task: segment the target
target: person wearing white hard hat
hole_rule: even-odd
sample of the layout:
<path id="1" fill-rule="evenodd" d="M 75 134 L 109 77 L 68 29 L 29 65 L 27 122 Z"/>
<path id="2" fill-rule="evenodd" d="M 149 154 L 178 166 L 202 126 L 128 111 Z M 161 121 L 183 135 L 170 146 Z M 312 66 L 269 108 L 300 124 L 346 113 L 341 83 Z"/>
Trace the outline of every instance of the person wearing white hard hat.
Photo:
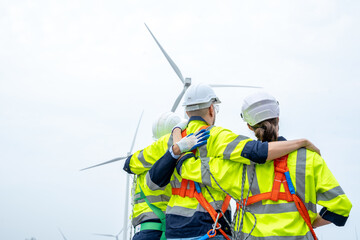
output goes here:
<path id="1" fill-rule="evenodd" d="M 156 121 L 154 121 L 152 126 L 153 138 L 154 140 L 158 140 L 161 137 L 171 132 L 174 127 L 175 126 L 181 122 L 185 121 L 179 116 L 173 112 L 164 112 L 159 115 Z"/>
<path id="2" fill-rule="evenodd" d="M 186 111 L 188 112 L 192 112 L 203 109 L 207 109 L 213 105 L 220 104 L 221 102 L 213 90 L 209 85 L 202 83 L 200 84 L 191 86 L 186 93 L 184 97 L 184 101 L 182 105 L 183 106 L 184 106 Z"/>
<path id="3" fill-rule="evenodd" d="M 135 190 L 134 202 L 132 218 L 132 223 L 135 233 L 132 239 L 135 240 L 145 240 L 152 239 L 165 240 L 165 211 L 171 195 L 171 189 L 170 185 L 161 190 L 153 191 L 147 186 L 146 179 L 146 171 L 140 174 L 137 174 L 137 178 Z M 177 125 L 182 124 L 186 121 L 176 114 L 172 112 L 166 112 L 159 115 L 153 123 L 152 127 L 153 137 L 155 141 L 170 133 L 173 128 Z M 128 167 L 131 156 L 126 161 L 124 168 L 125 171 L 131 174 L 133 173 Z M 188 142 L 190 141 L 183 141 L 183 144 L 188 144 L 190 148 L 196 145 L 196 141 Z M 133 162 L 137 160 L 132 157 Z M 142 164 L 140 161 L 136 164 Z"/>
<path id="4" fill-rule="evenodd" d="M 156 162 L 149 172 L 150 180 L 153 184 L 149 187 L 154 190 L 165 186 L 170 182 L 173 194 L 169 202 L 166 212 L 166 235 L 167 239 L 201 239 L 207 236 L 216 239 L 230 239 L 231 233 L 229 222 L 231 212 L 226 194 L 211 187 L 211 183 L 210 175 L 206 173 L 206 167 L 208 162 L 211 158 L 218 157 L 241 164 L 260 163 L 279 157 L 301 147 L 308 147 L 318 151 L 318 149 L 306 140 L 296 140 L 280 143 L 265 143 L 258 141 L 254 141 L 244 136 L 238 135 L 229 130 L 220 127 L 214 126 L 215 120 L 219 110 L 218 104 L 221 102 L 211 87 L 206 84 L 198 84 L 190 87 L 186 93 L 183 105 L 187 114 L 190 118 L 186 129 L 181 133 L 180 129 L 176 128 L 173 132 L 173 136 L 177 138 L 182 134 L 184 136 L 195 132 L 205 127 L 211 133 L 206 145 L 199 147 L 197 152 L 187 154 L 179 160 L 180 166 L 183 161 L 196 156 L 201 158 L 200 162 L 204 164 L 201 170 L 197 169 L 197 173 L 192 176 L 197 177 L 202 176 L 202 181 L 208 183 L 210 186 L 206 188 L 193 182 L 189 182 L 181 177 L 181 172 L 177 171 L 173 171 L 180 153 L 176 145 L 170 147 L 169 151 Z M 215 233 L 218 233 L 215 237 L 211 236 Z M 219 214 L 222 210 L 224 214 Z"/>
<path id="5" fill-rule="evenodd" d="M 202 157 L 188 158 L 184 161 L 180 160 L 176 168 L 182 177 L 202 183 L 219 191 L 227 193 L 244 204 L 245 214 L 242 220 L 237 220 L 242 229 L 238 229 L 235 239 L 242 239 L 246 238 L 250 240 L 265 239 L 296 239 L 301 240 L 318 239 L 313 228 L 332 223 L 338 226 L 344 226 L 349 215 L 352 205 L 337 181 L 328 168 L 319 154 L 315 152 L 301 148 L 271 162 L 263 164 L 252 164 L 248 166 L 241 163 L 227 160 L 222 157 L 209 158 L 205 163 Z M 246 97 L 243 102 L 241 116 L 256 136 L 260 142 L 286 142 L 285 138 L 279 136 L 279 103 L 273 96 L 265 92 L 257 92 Z M 316 203 L 324 207 L 317 214 Z M 204 177 L 211 174 L 211 181 L 204 181 Z M 250 197 L 241 199 L 250 192 Z M 201 171 L 206 167 L 207 171 Z"/>

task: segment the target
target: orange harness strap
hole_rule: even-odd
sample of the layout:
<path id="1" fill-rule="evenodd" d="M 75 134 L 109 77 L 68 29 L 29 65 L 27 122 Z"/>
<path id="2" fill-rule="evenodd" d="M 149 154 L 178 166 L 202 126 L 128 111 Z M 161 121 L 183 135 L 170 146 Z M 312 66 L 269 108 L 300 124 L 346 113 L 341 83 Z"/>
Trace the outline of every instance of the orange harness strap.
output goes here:
<path id="1" fill-rule="evenodd" d="M 274 167 L 275 175 L 272 190 L 273 191 L 254 195 L 248 198 L 247 202 L 247 206 L 260 201 L 265 200 L 271 200 L 273 201 L 284 200 L 288 202 L 294 202 L 297 209 L 307 225 L 308 226 L 313 237 L 316 240 L 317 238 L 311 223 L 310 217 L 308 213 L 307 209 L 303 202 L 295 193 L 294 189 L 292 188 L 293 194 L 289 188 L 289 184 L 292 185 L 289 173 L 289 170 L 287 166 L 287 161 L 288 157 L 287 155 L 274 160 Z M 285 192 L 280 192 L 281 183 L 284 185 Z M 289 177 L 288 180 L 286 177 L 285 173 L 287 173 Z M 243 199 L 243 204 L 245 204 L 246 199 Z M 236 207 L 239 207 L 238 203 Z M 287 180 L 290 182 L 288 184 Z"/>
<path id="2" fill-rule="evenodd" d="M 181 188 L 173 188 L 172 190 L 172 194 L 181 196 L 179 193 L 183 191 L 183 186 L 185 186 L 185 195 L 184 197 L 194 198 L 195 197 L 200 204 L 210 215 L 214 222 L 216 222 L 217 217 L 218 213 L 205 198 L 201 192 L 199 194 L 196 190 L 194 181 L 185 179 L 183 179 L 181 184 Z M 226 211 L 230 203 L 231 198 L 228 194 L 224 199 L 223 204 L 221 209 L 223 213 L 224 212 Z M 218 228 L 219 232 L 228 240 L 230 240 L 230 239 L 224 231 L 220 228 Z M 222 213 L 219 213 L 219 218 L 222 217 Z M 216 227 L 221 227 L 220 226 L 218 222 Z M 187 184 L 189 184 L 189 189 L 187 189 Z M 185 182 L 189 183 L 184 185 L 183 183 Z"/>
<path id="3" fill-rule="evenodd" d="M 264 200 L 269 200 L 269 199 L 273 201 L 284 200 L 290 202 L 294 201 L 288 188 L 288 186 L 284 173 L 288 171 L 287 164 L 287 156 L 285 156 L 278 159 L 274 160 L 274 167 L 275 175 L 272 190 L 273 191 L 250 196 L 247 201 L 247 205 L 250 205 L 257 202 Z M 285 192 L 280 192 L 280 190 L 281 184 L 285 184 L 284 185 Z M 245 205 L 245 199 L 244 201 L 243 205 L 244 203 Z"/>
<path id="4" fill-rule="evenodd" d="M 205 198 L 201 192 L 200 193 L 196 190 L 195 183 L 194 181 L 185 179 L 182 179 L 180 188 L 173 188 L 172 190 L 172 194 L 175 195 L 179 195 L 179 196 L 184 198 L 185 197 L 193 198 L 195 197 L 200 204 L 210 215 L 214 222 L 216 222 L 218 213 Z M 228 194 L 224 199 L 223 204 L 221 209 L 223 213 L 224 212 L 226 211 L 230 203 L 231 198 Z M 224 231 L 220 228 L 218 229 L 217 229 L 227 240 L 231 240 L 230 239 Z M 187 136 L 186 129 L 182 132 L 182 137 L 183 137 Z M 206 129 L 209 126 L 203 126 L 198 130 Z M 222 217 L 222 213 L 219 213 L 219 218 Z M 219 223 L 218 222 L 216 228 L 220 227 Z M 210 237 L 214 237 L 217 234 L 215 233 Z M 196 153 L 196 149 L 191 152 Z M 210 233 L 213 230 L 209 230 Z"/>
<path id="5" fill-rule="evenodd" d="M 317 239 L 316 233 L 315 232 L 312 226 L 310 217 L 308 213 L 307 209 L 302 200 L 295 194 L 293 194 L 294 201 L 297 208 L 300 214 L 309 228 L 315 240 Z"/>
<path id="6" fill-rule="evenodd" d="M 268 193 L 263 193 L 259 194 L 249 197 L 246 206 L 247 206 L 252 204 L 263 200 L 267 200 L 270 199 L 271 195 L 271 192 L 266 192 Z M 278 198 L 278 200 L 283 200 L 290 202 L 291 202 L 294 200 L 288 201 L 288 197 L 286 193 L 280 192 Z M 244 199 L 244 203 L 245 205 L 245 201 Z"/>
<path id="7" fill-rule="evenodd" d="M 179 190 L 180 190 L 179 195 L 179 196 L 184 197 L 185 197 L 185 195 L 187 191 L 188 180 L 184 181 L 182 181 L 181 184 L 181 186 Z"/>
<path id="8" fill-rule="evenodd" d="M 287 155 L 282 157 L 275 160 L 274 162 L 274 166 L 275 176 L 272 190 L 270 200 L 274 201 L 278 201 L 279 197 L 280 190 L 281 184 L 283 184 L 287 198 L 286 200 L 289 202 L 292 201 L 292 198 L 284 173 L 290 170 L 288 169 L 287 164 L 287 160 L 288 156 Z"/>

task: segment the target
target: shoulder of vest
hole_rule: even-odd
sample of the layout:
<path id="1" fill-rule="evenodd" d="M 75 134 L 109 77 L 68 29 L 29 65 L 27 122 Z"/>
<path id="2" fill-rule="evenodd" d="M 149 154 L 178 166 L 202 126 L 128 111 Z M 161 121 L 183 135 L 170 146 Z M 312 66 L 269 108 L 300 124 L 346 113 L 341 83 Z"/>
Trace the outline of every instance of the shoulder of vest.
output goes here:
<path id="1" fill-rule="evenodd" d="M 167 142 L 171 136 L 171 133 L 169 133 L 163 136 L 156 141 L 160 142 Z"/>
<path id="2" fill-rule="evenodd" d="M 209 126 L 211 127 L 210 130 L 212 134 L 228 133 L 231 133 L 236 134 L 234 133 L 230 130 L 220 126 Z"/>

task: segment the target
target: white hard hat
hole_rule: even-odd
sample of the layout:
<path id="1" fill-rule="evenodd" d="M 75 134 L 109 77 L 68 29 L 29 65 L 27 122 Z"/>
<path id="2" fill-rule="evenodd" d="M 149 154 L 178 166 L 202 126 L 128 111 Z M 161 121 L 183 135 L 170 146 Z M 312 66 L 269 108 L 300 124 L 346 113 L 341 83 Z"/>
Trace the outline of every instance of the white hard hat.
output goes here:
<path id="1" fill-rule="evenodd" d="M 185 106 L 185 110 L 188 111 L 192 111 L 202 109 L 209 107 L 213 103 L 221 103 L 221 102 L 213 90 L 209 85 L 202 83 L 199 84 L 190 86 L 186 93 L 185 92 L 184 101 L 182 105 L 183 106 Z"/>
<path id="2" fill-rule="evenodd" d="M 166 112 L 161 114 L 160 114 L 158 118 L 154 121 L 152 127 L 153 137 L 154 139 L 158 139 L 163 136 L 171 132 L 173 128 L 174 127 L 183 120 L 182 119 L 182 118 L 176 114 L 172 112 Z"/>
<path id="3" fill-rule="evenodd" d="M 251 127 L 265 120 L 279 117 L 279 104 L 277 100 L 273 96 L 266 92 L 262 91 L 251 94 L 246 97 L 243 102 L 241 116 L 245 122 L 247 122 Z"/>

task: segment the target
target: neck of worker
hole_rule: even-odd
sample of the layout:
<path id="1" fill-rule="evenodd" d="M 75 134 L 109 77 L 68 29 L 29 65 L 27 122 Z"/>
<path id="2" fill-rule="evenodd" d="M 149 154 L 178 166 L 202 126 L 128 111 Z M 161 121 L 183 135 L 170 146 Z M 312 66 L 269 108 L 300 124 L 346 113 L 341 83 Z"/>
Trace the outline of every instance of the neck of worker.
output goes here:
<path id="1" fill-rule="evenodd" d="M 193 116 L 189 118 L 189 122 L 196 120 L 202 121 L 206 123 L 208 124 L 206 125 L 214 125 L 210 123 L 212 122 L 211 119 L 206 120 L 206 117 L 204 118 L 200 116 Z"/>
<path id="2" fill-rule="evenodd" d="M 214 125 L 216 117 L 215 118 L 216 114 L 213 105 L 212 105 L 204 111 L 207 111 L 205 112 L 202 111 L 201 116 L 196 116 L 195 114 L 192 116 L 190 116 L 189 112 L 186 112 L 189 117 L 190 117 L 189 122 L 193 119 L 194 120 L 200 120 L 206 122 L 209 126 Z M 202 108 L 201 110 L 203 110 Z"/>

